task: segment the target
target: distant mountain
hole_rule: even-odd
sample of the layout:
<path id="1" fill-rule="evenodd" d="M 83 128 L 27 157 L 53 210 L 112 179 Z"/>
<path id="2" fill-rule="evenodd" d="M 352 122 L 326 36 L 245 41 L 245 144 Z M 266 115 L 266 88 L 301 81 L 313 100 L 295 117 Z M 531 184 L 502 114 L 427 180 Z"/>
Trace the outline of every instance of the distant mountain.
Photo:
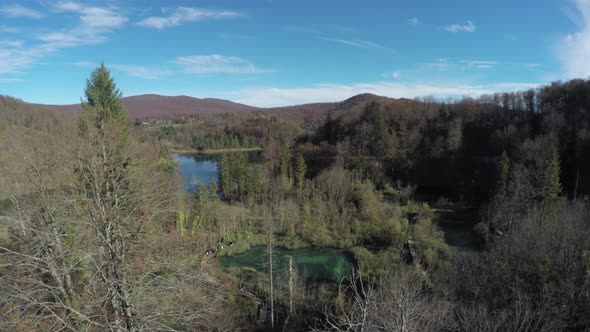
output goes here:
<path id="1" fill-rule="evenodd" d="M 300 120 L 307 119 L 313 121 L 324 121 L 327 114 L 331 112 L 336 115 L 341 113 L 345 113 L 358 111 L 362 111 L 367 104 L 374 102 L 389 102 L 402 101 L 405 99 L 397 99 L 366 93 L 363 94 L 359 94 L 339 102 L 334 102 L 314 103 L 290 106 L 264 109 L 258 112 L 267 112 L 273 114 L 280 114 L 281 117 L 288 118 L 295 120 Z"/>
<path id="2" fill-rule="evenodd" d="M 131 119 L 154 118 L 160 118 L 167 119 L 179 116 L 187 116 L 199 114 L 215 114 L 241 112 L 246 112 L 258 110 L 258 108 L 221 99 L 209 98 L 202 99 L 186 96 L 165 96 L 153 94 L 146 94 L 121 98 Z M 82 110 L 80 104 L 75 104 L 71 105 L 38 105 L 43 107 L 64 112 L 71 115 L 75 115 Z"/>
<path id="3" fill-rule="evenodd" d="M 328 112 L 335 112 L 361 109 L 369 102 L 392 101 L 396 99 L 366 93 L 357 95 L 340 102 L 334 102 L 314 103 L 282 107 L 262 108 L 246 105 L 222 99 L 208 98 L 201 99 L 187 96 L 167 96 L 148 94 L 121 98 L 131 119 L 142 119 L 151 118 L 170 119 L 180 116 L 190 116 L 200 114 L 247 113 L 265 114 L 269 115 L 278 114 L 288 119 L 301 120 L 305 118 L 317 120 L 323 119 Z M 75 115 L 82 110 L 80 104 L 66 105 L 39 105 L 38 106 L 67 113 L 71 115 Z"/>

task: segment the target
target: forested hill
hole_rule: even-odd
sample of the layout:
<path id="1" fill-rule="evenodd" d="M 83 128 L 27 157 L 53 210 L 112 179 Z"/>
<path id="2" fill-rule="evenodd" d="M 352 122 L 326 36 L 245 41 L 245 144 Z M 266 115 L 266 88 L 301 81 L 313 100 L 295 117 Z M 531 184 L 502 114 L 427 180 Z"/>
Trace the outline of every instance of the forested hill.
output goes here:
<path id="1" fill-rule="evenodd" d="M 72 119 L 59 112 L 26 103 L 17 99 L 0 95 L 0 146 L 2 150 L 0 156 L 0 201 L 12 196 L 16 197 L 34 191 L 34 185 L 31 168 L 34 164 L 41 169 L 48 165 L 39 161 L 50 155 L 56 159 L 62 157 L 62 147 L 72 143 L 71 129 L 75 123 Z M 56 168 L 47 181 L 49 186 L 61 185 L 67 178 L 71 177 L 71 173 L 66 168 Z"/>
<path id="2" fill-rule="evenodd" d="M 157 118 L 164 119 L 170 119 L 180 116 L 189 116 L 197 114 L 218 114 L 223 113 L 246 112 L 257 110 L 258 108 L 221 99 L 209 98 L 202 99 L 186 96 L 165 96 L 153 94 L 140 95 L 121 98 L 131 119 Z M 64 112 L 73 116 L 82 110 L 80 104 L 73 104 L 71 105 L 37 105 L 47 108 Z"/>
<path id="3" fill-rule="evenodd" d="M 306 149 L 306 157 L 312 162 L 311 169 L 321 169 L 326 160 L 341 159 L 351 167 L 364 169 L 376 184 L 384 183 L 385 179 L 400 179 L 413 184 L 433 195 L 451 195 L 458 200 L 486 200 L 494 189 L 498 157 L 505 151 L 515 166 L 514 172 L 521 167 L 526 176 L 513 176 L 513 186 L 533 186 L 540 181 L 548 152 L 553 145 L 559 150 L 563 192 L 572 198 L 590 194 L 590 161 L 586 156 L 590 155 L 590 80 L 573 80 L 563 83 L 555 83 L 532 90 L 481 96 L 477 99 L 465 98 L 449 103 L 442 103 L 426 98 L 420 102 L 395 100 L 371 103 L 360 112 L 345 112 L 338 116 L 332 114 L 322 126 L 302 142 Z"/>
<path id="4" fill-rule="evenodd" d="M 340 102 L 313 103 L 283 107 L 261 108 L 242 104 L 223 99 L 209 98 L 197 98 L 186 96 L 165 96 L 153 94 L 146 94 L 121 98 L 131 119 L 173 119 L 179 117 L 189 117 L 199 115 L 230 114 L 238 114 L 248 117 L 253 113 L 257 115 L 280 115 L 292 120 L 314 119 L 324 119 L 326 112 L 339 112 L 355 110 L 371 102 L 393 101 L 395 99 L 369 94 L 360 94 Z M 50 105 L 34 104 L 33 106 L 60 111 L 70 115 L 75 115 L 82 110 L 80 104 L 64 105 Z"/>
<path id="5" fill-rule="evenodd" d="M 55 132 L 61 130 L 71 120 L 62 113 L 40 105 L 30 104 L 18 99 L 8 96 L 0 95 L 0 130 L 7 126 L 17 126 L 48 132 Z"/>

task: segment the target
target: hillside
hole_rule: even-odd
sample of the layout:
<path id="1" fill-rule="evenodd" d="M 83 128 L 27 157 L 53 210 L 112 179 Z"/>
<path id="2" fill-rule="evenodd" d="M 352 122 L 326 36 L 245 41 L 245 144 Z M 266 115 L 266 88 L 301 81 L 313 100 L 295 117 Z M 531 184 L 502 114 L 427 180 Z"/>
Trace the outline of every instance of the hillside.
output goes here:
<path id="1" fill-rule="evenodd" d="M 0 201 L 12 196 L 19 196 L 34 191 L 34 182 L 35 178 L 31 176 L 32 167 L 45 170 L 52 167 L 49 165 L 62 165 L 67 159 L 63 147 L 72 143 L 71 130 L 74 124 L 71 119 L 59 112 L 27 103 L 15 98 L 0 95 L 0 153 Z M 72 176 L 69 167 L 53 167 L 51 175 L 46 178 L 46 185 L 55 186 L 65 183 Z"/>
<path id="2" fill-rule="evenodd" d="M 226 113 L 245 112 L 257 110 L 258 108 L 221 99 L 209 98 L 202 99 L 186 96 L 165 96 L 153 94 L 146 94 L 121 98 L 131 119 L 159 118 L 168 119 L 178 116 L 189 116 L 199 114 L 217 114 Z M 70 105 L 36 105 L 47 108 L 64 112 L 71 115 L 77 114 L 81 109 L 80 103 Z"/>
<path id="3" fill-rule="evenodd" d="M 392 101 L 396 99 L 366 93 L 357 95 L 340 102 L 334 102 L 314 103 L 281 107 L 267 108 L 259 108 L 222 99 L 210 98 L 197 98 L 186 96 L 167 96 L 148 94 L 121 98 L 131 119 L 170 119 L 180 116 L 186 116 L 253 112 L 265 115 L 280 114 L 291 120 L 309 119 L 313 120 L 324 119 L 328 112 L 348 111 L 358 109 L 371 102 Z M 35 106 L 60 111 L 73 116 L 82 110 L 79 104 L 65 105 L 54 105 L 32 104 Z"/>

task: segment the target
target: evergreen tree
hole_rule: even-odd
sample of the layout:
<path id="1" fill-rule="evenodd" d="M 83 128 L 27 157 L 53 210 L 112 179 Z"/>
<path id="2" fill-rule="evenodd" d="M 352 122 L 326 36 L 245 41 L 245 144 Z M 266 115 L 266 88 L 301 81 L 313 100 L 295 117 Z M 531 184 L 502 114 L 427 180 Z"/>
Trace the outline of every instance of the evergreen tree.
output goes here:
<path id="1" fill-rule="evenodd" d="M 304 157 L 303 157 L 302 153 L 298 153 L 296 164 L 295 177 L 297 187 L 300 189 L 304 186 L 303 185 L 307 168 Z"/>
<path id="2" fill-rule="evenodd" d="M 207 188 L 203 182 L 199 182 L 199 190 L 197 194 L 197 201 L 199 208 L 202 208 L 209 199 L 208 195 L 209 195 L 208 189 Z"/>
<path id="3" fill-rule="evenodd" d="M 219 201 L 219 197 L 218 195 L 219 189 L 217 183 L 214 178 L 211 178 L 208 188 L 208 190 L 209 196 L 212 201 Z"/>
<path id="4" fill-rule="evenodd" d="M 129 238 L 137 238 L 139 226 L 133 224 L 139 219 L 137 213 L 139 203 L 135 196 L 138 190 L 129 169 L 131 162 L 129 150 L 129 126 L 126 112 L 120 99 L 122 94 L 111 77 L 105 66 L 102 64 L 93 71 L 85 89 L 85 99 L 82 103 L 83 112 L 80 116 L 80 132 L 84 145 L 77 153 L 76 168 L 82 200 L 80 206 L 88 217 L 96 236 L 95 241 L 97 245 L 94 261 L 97 267 L 95 284 L 91 288 L 100 293 L 94 295 L 105 299 L 105 315 L 110 321 L 111 329 L 119 331 L 134 331 L 138 329 L 134 316 L 136 315 L 129 293 L 127 278 L 130 275 L 125 262 L 129 259 L 128 244 Z"/>
<path id="5" fill-rule="evenodd" d="M 231 191 L 231 157 L 227 154 L 223 154 L 220 162 L 218 165 L 218 177 L 220 186 L 222 191 L 225 198 L 228 198 Z"/>
<path id="6" fill-rule="evenodd" d="M 105 66 L 103 62 L 100 66 L 91 73 L 91 77 L 87 81 L 87 85 L 85 89 L 85 95 L 86 99 L 81 103 L 84 110 L 83 115 L 94 117 L 94 125 L 98 128 L 103 128 L 106 121 L 114 120 L 116 122 L 122 123 L 127 121 L 127 114 L 121 101 L 122 93 L 116 86 L 114 79 L 110 76 L 110 72 Z"/>
<path id="7" fill-rule="evenodd" d="M 369 106 L 367 106 L 367 111 L 369 114 L 371 122 L 373 126 L 372 139 L 372 149 L 373 154 L 379 158 L 383 158 L 387 157 L 387 146 L 388 130 L 385 118 L 383 112 L 379 110 L 378 106 L 373 103 Z"/>
<path id="8" fill-rule="evenodd" d="M 544 204 L 549 201 L 553 200 L 558 197 L 561 191 L 560 176 L 560 171 L 559 154 L 557 149 L 554 144 L 549 150 L 546 156 L 545 161 L 544 168 L 541 181 L 540 192 L 540 198 L 543 203 Z"/>
<path id="9" fill-rule="evenodd" d="M 508 184 L 510 167 L 510 160 L 505 150 L 499 158 L 498 163 L 498 170 L 496 190 L 495 196 L 494 200 L 497 207 L 501 205 L 505 202 L 507 195 Z"/>
<path id="10" fill-rule="evenodd" d="M 284 187 L 288 189 L 289 189 L 292 183 L 291 174 L 291 162 L 292 154 L 289 146 L 287 142 L 283 147 L 282 153 L 281 170 L 281 174 L 283 182 Z"/>

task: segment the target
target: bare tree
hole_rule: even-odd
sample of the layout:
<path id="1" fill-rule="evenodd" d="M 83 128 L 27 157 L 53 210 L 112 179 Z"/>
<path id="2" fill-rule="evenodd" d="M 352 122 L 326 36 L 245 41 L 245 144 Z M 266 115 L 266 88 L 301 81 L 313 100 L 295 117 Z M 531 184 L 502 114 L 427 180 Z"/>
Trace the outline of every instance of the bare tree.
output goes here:
<path id="1" fill-rule="evenodd" d="M 68 165 L 70 150 L 66 147 L 53 146 L 51 151 L 45 150 L 32 150 L 15 142 L 9 147 L 8 152 L 18 156 L 22 166 L 21 171 L 28 173 L 34 191 L 23 197 L 12 197 L 11 211 L 0 217 L 0 224 L 10 231 L 11 241 L 8 246 L 0 246 L 0 268 L 7 273 L 0 273 L 0 294 L 11 311 L 18 310 L 19 321 L 30 321 L 29 327 L 36 329 L 48 326 L 55 330 L 88 328 L 99 325 L 92 315 L 85 312 L 80 305 L 83 295 L 80 289 L 74 283 L 74 275 L 81 273 L 87 256 L 79 250 L 78 244 L 85 239 L 85 233 L 78 232 L 81 228 L 72 214 L 74 199 L 66 188 L 51 188 L 51 176 Z"/>
<path id="2" fill-rule="evenodd" d="M 336 313 L 327 314 L 323 327 L 317 330 L 330 331 L 398 331 L 402 332 L 417 331 L 439 331 L 448 324 L 446 317 L 451 307 L 433 294 L 428 288 L 422 276 L 413 269 L 401 268 L 395 271 L 386 272 L 378 282 L 366 282 L 358 272 L 352 274 L 351 283 L 340 295 L 341 297 L 337 304 Z"/>

